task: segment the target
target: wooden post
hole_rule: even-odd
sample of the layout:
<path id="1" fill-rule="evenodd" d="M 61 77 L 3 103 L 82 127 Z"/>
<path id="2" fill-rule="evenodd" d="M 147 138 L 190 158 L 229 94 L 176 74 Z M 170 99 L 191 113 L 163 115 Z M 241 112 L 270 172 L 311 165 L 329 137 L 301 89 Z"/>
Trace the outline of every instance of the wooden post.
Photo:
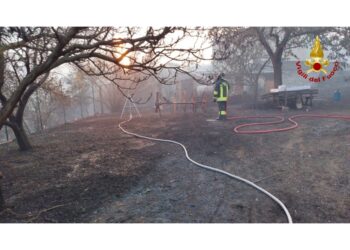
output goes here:
<path id="1" fill-rule="evenodd" d="M 276 95 L 277 94 L 272 94 L 272 103 L 275 105 L 279 105 L 279 98 L 278 94 Z M 268 101 L 271 99 L 267 98 Z M 276 97 L 277 95 L 277 99 Z"/>
<path id="2" fill-rule="evenodd" d="M 287 107 L 287 100 L 288 100 L 287 96 L 287 94 L 288 96 L 287 91 L 285 91 L 284 96 L 284 106 Z"/>
<path id="3" fill-rule="evenodd" d="M 156 92 L 156 97 L 155 108 L 155 112 L 160 114 L 159 115 L 161 118 L 161 109 L 160 105 L 161 107 L 160 97 L 160 93 L 158 92 Z"/>
<path id="4" fill-rule="evenodd" d="M 156 92 L 156 96 L 155 107 L 155 111 L 157 114 L 160 110 L 159 109 L 159 92 Z"/>
<path id="5" fill-rule="evenodd" d="M 201 101 L 202 103 L 201 104 L 202 112 L 206 112 L 207 111 L 207 107 L 208 101 L 207 95 L 202 95 L 202 100 Z"/>
<path id="6" fill-rule="evenodd" d="M 313 100 L 313 93 L 311 93 L 310 100 L 310 107 L 312 107 L 313 103 L 312 104 Z"/>
<path id="7" fill-rule="evenodd" d="M 186 102 L 186 93 L 184 90 L 182 93 L 182 99 L 181 103 L 187 103 Z M 184 108 L 184 112 L 186 112 L 186 106 L 188 105 L 184 104 L 183 104 Z"/>
<path id="8" fill-rule="evenodd" d="M 104 108 L 102 98 L 102 88 L 103 87 L 99 86 L 99 92 L 100 106 L 101 114 L 104 114 Z"/>

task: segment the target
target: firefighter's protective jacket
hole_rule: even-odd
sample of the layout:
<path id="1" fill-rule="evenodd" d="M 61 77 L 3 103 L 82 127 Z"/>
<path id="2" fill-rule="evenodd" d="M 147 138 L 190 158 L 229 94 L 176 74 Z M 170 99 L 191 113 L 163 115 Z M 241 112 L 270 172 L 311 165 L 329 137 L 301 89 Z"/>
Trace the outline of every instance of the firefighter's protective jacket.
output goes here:
<path id="1" fill-rule="evenodd" d="M 225 101 L 226 102 L 228 98 L 229 89 L 229 85 L 228 84 L 224 79 L 220 78 L 215 82 L 214 93 L 214 98 L 215 98 L 217 102 L 221 102 Z"/>

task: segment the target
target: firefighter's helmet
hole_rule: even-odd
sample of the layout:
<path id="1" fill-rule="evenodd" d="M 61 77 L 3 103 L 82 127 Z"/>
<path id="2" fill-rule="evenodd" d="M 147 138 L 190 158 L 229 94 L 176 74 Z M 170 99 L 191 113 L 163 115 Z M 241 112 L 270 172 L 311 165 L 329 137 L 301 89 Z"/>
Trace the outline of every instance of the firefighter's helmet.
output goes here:
<path id="1" fill-rule="evenodd" d="M 221 79 L 226 76 L 225 75 L 224 73 L 220 73 L 218 76 L 219 79 Z"/>

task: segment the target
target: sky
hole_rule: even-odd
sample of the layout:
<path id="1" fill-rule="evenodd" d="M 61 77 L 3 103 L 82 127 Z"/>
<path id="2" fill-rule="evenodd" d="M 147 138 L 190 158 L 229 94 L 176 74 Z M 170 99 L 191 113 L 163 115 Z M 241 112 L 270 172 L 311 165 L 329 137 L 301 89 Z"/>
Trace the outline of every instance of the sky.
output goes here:
<path id="1" fill-rule="evenodd" d="M 211 45 L 210 40 L 205 37 L 207 34 L 207 30 L 199 33 L 194 32 L 194 34 L 199 36 L 193 37 L 186 35 L 181 41 L 176 44 L 175 48 L 180 49 L 196 49 L 205 48 L 203 51 L 203 58 L 210 59 L 212 55 L 212 49 Z M 164 40 L 164 42 L 170 44 L 183 36 L 183 32 L 177 31 L 171 34 L 168 34 Z M 149 27 L 141 26 L 138 32 L 135 37 L 139 36 L 143 37 Z M 124 64 L 130 64 L 131 60 L 127 57 L 120 61 Z M 210 61 L 205 60 L 200 63 L 206 65 L 211 64 Z M 170 59 L 164 58 L 159 63 L 165 63 Z M 126 48 L 121 48 L 117 51 L 122 54 Z M 173 57 L 177 55 L 177 53 L 173 53 Z M 115 37 L 120 38 L 116 33 Z M 164 28 L 162 27 L 154 27 L 157 28 Z"/>

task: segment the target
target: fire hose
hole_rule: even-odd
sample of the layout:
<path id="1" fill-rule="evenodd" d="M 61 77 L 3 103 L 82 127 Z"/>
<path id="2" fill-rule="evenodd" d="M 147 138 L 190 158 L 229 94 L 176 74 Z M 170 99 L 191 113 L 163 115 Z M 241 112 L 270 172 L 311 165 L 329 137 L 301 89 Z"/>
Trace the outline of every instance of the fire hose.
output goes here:
<path id="1" fill-rule="evenodd" d="M 298 115 L 294 115 L 287 118 L 287 121 L 292 125 L 286 127 L 280 128 L 265 129 L 251 130 L 242 130 L 242 128 L 271 125 L 281 124 L 285 122 L 286 118 L 279 116 L 270 115 L 262 116 L 237 116 L 229 117 L 228 120 L 232 120 L 253 119 L 268 119 L 273 118 L 273 121 L 265 122 L 259 122 L 245 123 L 234 127 L 234 132 L 238 134 L 263 134 L 288 131 L 299 127 L 298 122 L 294 119 L 307 118 L 313 118 L 330 119 L 334 119 L 349 120 L 350 116 L 338 115 L 331 115 L 309 114 L 302 114 Z"/>
<path id="2" fill-rule="evenodd" d="M 288 223 L 292 223 L 292 218 L 288 210 L 282 201 L 281 201 L 276 197 L 270 193 L 268 191 L 257 185 L 253 182 L 239 176 L 235 175 L 232 174 L 226 171 L 216 168 L 203 164 L 200 163 L 192 159 L 189 155 L 186 147 L 181 143 L 173 140 L 157 138 L 150 137 L 131 132 L 122 127 L 122 125 L 132 120 L 132 113 L 130 113 L 130 116 L 128 120 L 123 121 L 118 124 L 119 128 L 126 134 L 145 139 L 150 140 L 162 142 L 171 143 L 178 145 L 184 150 L 186 158 L 192 163 L 200 167 L 214 172 L 219 173 L 224 175 L 242 182 L 254 188 L 268 196 L 270 198 L 278 204 L 282 209 L 287 217 Z"/>

